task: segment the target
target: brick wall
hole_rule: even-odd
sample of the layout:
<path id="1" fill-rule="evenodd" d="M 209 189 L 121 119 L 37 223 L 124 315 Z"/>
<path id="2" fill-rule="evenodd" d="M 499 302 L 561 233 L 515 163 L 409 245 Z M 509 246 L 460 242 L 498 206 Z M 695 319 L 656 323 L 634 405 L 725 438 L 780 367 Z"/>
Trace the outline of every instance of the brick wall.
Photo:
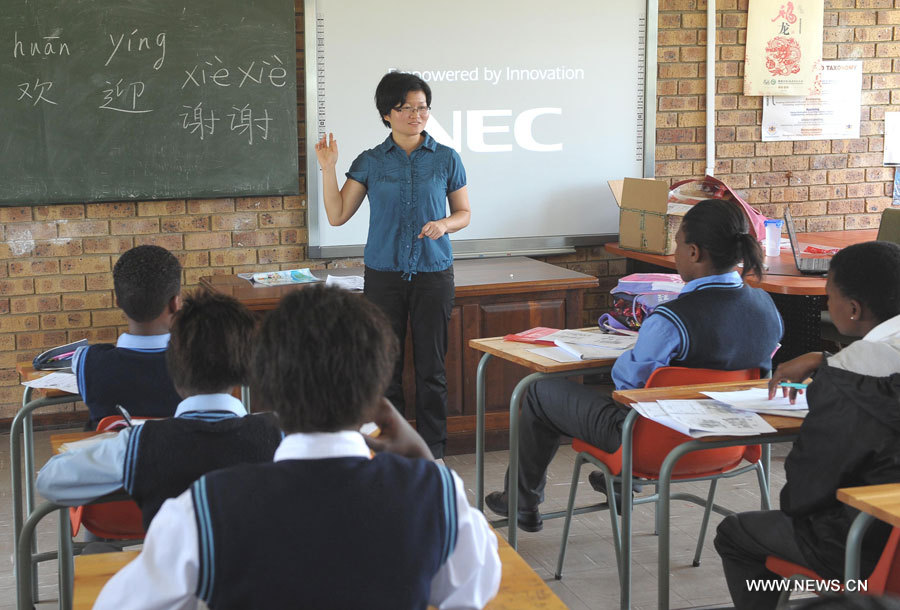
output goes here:
<path id="1" fill-rule="evenodd" d="M 307 261 L 306 198 L 298 196 L 8 207 L 0 208 L 0 419 L 13 417 L 23 393 L 14 367 L 44 349 L 84 337 L 94 341 L 114 341 L 125 325 L 112 296 L 111 269 L 120 253 L 135 245 L 153 243 L 171 249 L 183 263 L 185 287 L 195 287 L 200 276 L 301 266 L 320 267 L 345 261 Z M 883 112 L 900 103 L 900 37 L 900 0 L 827 0 L 824 57 L 864 59 L 862 136 L 859 140 L 760 143 L 761 98 L 741 96 L 747 0 L 722 0 L 718 3 L 717 120 L 717 175 L 738 190 L 768 216 L 780 216 L 787 202 L 802 228 L 825 230 L 874 226 L 889 197 L 892 172 L 881 167 Z M 702 175 L 705 167 L 705 2 L 694 0 L 660 0 L 659 69 L 657 112 L 657 175 L 673 181 Z M 575 254 L 544 258 L 548 262 L 600 277 L 600 287 L 586 294 L 584 324 L 590 324 L 608 305 L 607 292 L 625 271 L 625 260 L 608 256 L 601 247 L 578 248 Z M 297 2 L 298 44 L 302 45 L 302 2 Z M 303 48 L 298 50 L 298 82 L 302 83 Z M 301 93 L 299 134 L 305 133 Z M 304 144 L 300 142 L 301 168 L 305 167 Z M 65 412 L 84 406 L 59 406 Z"/>

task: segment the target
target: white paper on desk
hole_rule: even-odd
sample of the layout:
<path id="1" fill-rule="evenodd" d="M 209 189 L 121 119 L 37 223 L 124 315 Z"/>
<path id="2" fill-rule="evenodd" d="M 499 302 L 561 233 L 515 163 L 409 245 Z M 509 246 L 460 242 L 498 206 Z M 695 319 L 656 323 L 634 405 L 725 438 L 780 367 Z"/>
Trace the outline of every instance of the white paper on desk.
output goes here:
<path id="1" fill-rule="evenodd" d="M 625 350 L 621 349 L 606 347 L 601 347 L 590 345 L 568 343 L 557 339 L 555 342 L 558 347 L 580 360 L 617 359 Z"/>
<path id="2" fill-rule="evenodd" d="M 54 372 L 33 380 L 22 382 L 22 385 L 36 389 L 54 389 L 73 394 L 78 394 L 77 382 L 75 374 L 70 373 Z"/>
<path id="3" fill-rule="evenodd" d="M 562 343 L 570 345 L 578 345 L 617 350 L 620 352 L 633 347 L 637 339 L 637 335 L 623 335 L 611 334 L 598 331 L 594 332 L 589 331 L 571 330 L 562 330 L 540 338 L 545 341 L 552 341 L 558 345 Z"/>
<path id="4" fill-rule="evenodd" d="M 695 438 L 707 436 L 752 436 L 777 431 L 756 413 L 736 410 L 723 403 L 713 400 L 661 400 L 656 402 L 665 413 L 665 417 L 654 420 Z M 675 420 L 679 427 L 670 425 L 665 419 Z"/>
<path id="5" fill-rule="evenodd" d="M 773 410 L 790 411 L 808 410 L 808 406 L 805 393 L 798 393 L 794 404 L 791 404 L 788 397 L 781 396 L 780 392 L 773 399 L 768 400 L 768 388 L 754 388 L 745 390 L 726 392 L 700 392 L 704 395 L 739 409 L 767 413 Z"/>
<path id="6" fill-rule="evenodd" d="M 528 351 L 549 359 L 562 363 L 580 362 L 582 360 L 578 357 L 573 355 L 558 347 L 541 347 L 537 348 L 529 348 Z"/>
<path id="7" fill-rule="evenodd" d="M 364 278 L 361 276 L 333 276 L 329 274 L 326 279 L 326 286 L 337 286 L 344 289 L 354 291 L 362 291 L 364 288 Z"/>
<path id="8" fill-rule="evenodd" d="M 110 438 L 114 438 L 118 435 L 118 431 L 110 431 L 106 432 L 102 432 L 86 438 L 61 444 L 58 451 L 61 453 L 68 451 L 85 448 Z"/>

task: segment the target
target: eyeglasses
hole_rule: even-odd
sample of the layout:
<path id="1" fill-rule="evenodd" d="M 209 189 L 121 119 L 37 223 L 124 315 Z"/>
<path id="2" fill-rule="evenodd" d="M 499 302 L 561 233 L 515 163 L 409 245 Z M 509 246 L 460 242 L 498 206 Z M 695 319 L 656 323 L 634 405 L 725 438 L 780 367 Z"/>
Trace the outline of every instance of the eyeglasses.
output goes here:
<path id="1" fill-rule="evenodd" d="M 409 117 L 413 116 L 414 114 L 418 114 L 420 116 L 427 116 L 430 112 L 430 106 L 421 106 L 417 107 L 407 106 L 403 106 L 401 107 L 394 107 L 393 110 L 404 116 Z"/>

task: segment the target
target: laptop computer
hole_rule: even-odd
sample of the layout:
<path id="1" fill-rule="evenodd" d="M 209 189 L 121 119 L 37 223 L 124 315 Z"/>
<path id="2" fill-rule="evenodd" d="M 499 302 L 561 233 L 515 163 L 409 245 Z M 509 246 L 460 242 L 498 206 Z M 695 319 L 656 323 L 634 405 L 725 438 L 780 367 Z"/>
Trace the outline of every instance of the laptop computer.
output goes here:
<path id="1" fill-rule="evenodd" d="M 811 258 L 802 258 L 800 255 L 800 248 L 797 239 L 791 214 L 786 205 L 784 216 L 795 263 L 798 269 L 802 274 L 817 275 L 823 275 L 827 273 L 830 265 L 831 257 Z"/>

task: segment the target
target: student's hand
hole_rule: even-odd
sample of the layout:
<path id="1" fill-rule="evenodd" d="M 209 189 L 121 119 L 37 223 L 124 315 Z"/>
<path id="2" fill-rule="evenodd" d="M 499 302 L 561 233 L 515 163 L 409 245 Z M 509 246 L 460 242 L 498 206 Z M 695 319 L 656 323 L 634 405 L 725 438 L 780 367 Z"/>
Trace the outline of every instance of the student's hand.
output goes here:
<path id="1" fill-rule="evenodd" d="M 331 132 L 321 138 L 315 145 L 315 150 L 317 159 L 322 169 L 334 169 L 338 158 L 338 149 L 336 139 Z"/>
<path id="2" fill-rule="evenodd" d="M 418 237 L 419 238 L 427 237 L 433 240 L 440 239 L 447 231 L 446 223 L 442 220 L 430 221 L 423 226 Z"/>
<path id="3" fill-rule="evenodd" d="M 784 381 L 793 382 L 802 382 L 806 379 L 820 366 L 825 362 L 824 354 L 820 352 L 811 352 L 780 364 L 773 373 L 768 385 L 769 399 L 773 398 L 779 388 L 779 384 Z M 798 389 L 780 388 L 785 396 L 789 396 L 791 404 L 795 402 Z"/>
<path id="4" fill-rule="evenodd" d="M 363 436 L 369 448 L 376 452 L 388 452 L 412 458 L 422 458 L 433 461 L 433 456 L 427 444 L 410 425 L 388 399 L 382 398 L 379 403 L 374 414 L 373 420 L 379 427 L 381 432 L 377 438 Z"/>

